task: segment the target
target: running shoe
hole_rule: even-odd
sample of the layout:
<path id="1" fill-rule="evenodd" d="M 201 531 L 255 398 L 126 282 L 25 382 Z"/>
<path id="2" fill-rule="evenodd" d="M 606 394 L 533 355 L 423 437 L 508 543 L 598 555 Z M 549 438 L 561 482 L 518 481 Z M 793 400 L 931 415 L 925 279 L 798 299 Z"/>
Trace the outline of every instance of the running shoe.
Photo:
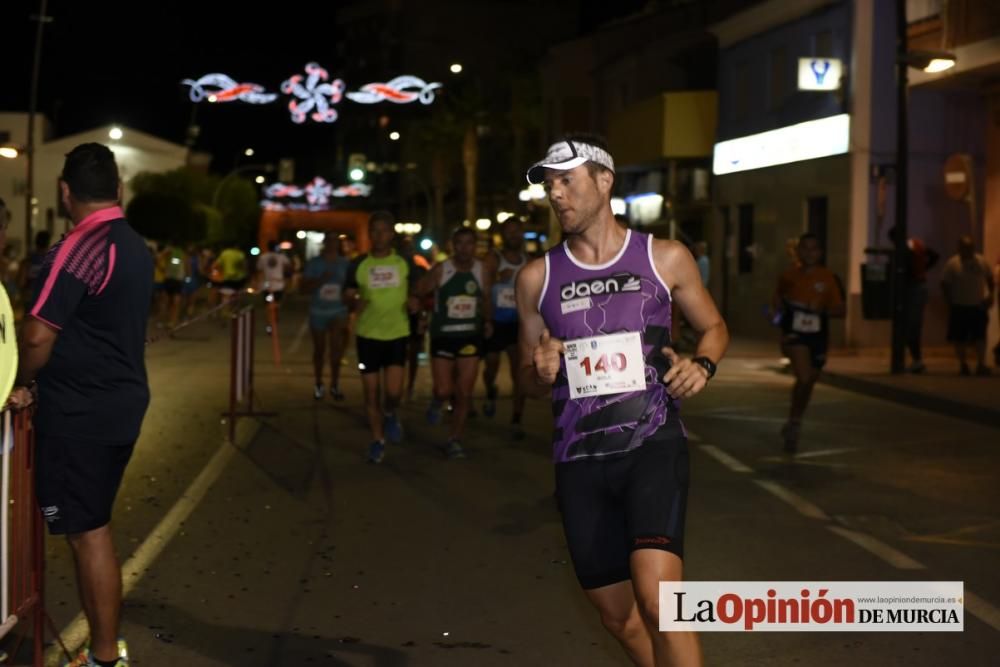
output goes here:
<path id="1" fill-rule="evenodd" d="M 978 365 L 975 372 L 976 376 L 985 377 L 992 375 L 991 371 L 987 366 L 983 365 Z"/>
<path id="2" fill-rule="evenodd" d="M 496 404 L 495 400 L 488 399 L 484 402 L 483 409 L 483 414 L 487 417 L 493 417 L 496 412 Z"/>
<path id="3" fill-rule="evenodd" d="M 926 370 L 926 365 L 921 361 L 914 361 L 908 369 L 910 373 L 917 374 L 923 374 Z"/>
<path id="4" fill-rule="evenodd" d="M 462 459 L 466 457 L 465 453 L 458 440 L 454 439 L 449 439 L 444 448 L 444 454 L 449 460 Z"/>
<path id="5" fill-rule="evenodd" d="M 399 444 L 403 438 L 403 430 L 401 424 L 397 415 L 393 414 L 386 414 L 383 419 L 383 430 L 388 441 L 394 444 Z"/>
<path id="6" fill-rule="evenodd" d="M 367 460 L 370 463 L 376 464 L 381 463 L 384 458 L 384 454 L 385 446 L 383 441 L 373 441 L 368 448 Z"/>
<path id="7" fill-rule="evenodd" d="M 314 386 L 314 400 L 320 400 L 324 397 L 325 393 L 324 385 L 321 383 Z"/>
<path id="8" fill-rule="evenodd" d="M 342 401 L 346 398 L 339 388 L 339 386 L 332 386 L 330 389 L 330 396 L 336 401 Z"/>
<path id="9" fill-rule="evenodd" d="M 90 650 L 89 642 L 84 646 L 73 660 L 63 663 L 63 667 L 96 667 L 96 662 Z M 113 667 L 128 667 L 129 663 L 127 643 L 120 637 L 117 642 L 118 654 L 118 658 Z"/>

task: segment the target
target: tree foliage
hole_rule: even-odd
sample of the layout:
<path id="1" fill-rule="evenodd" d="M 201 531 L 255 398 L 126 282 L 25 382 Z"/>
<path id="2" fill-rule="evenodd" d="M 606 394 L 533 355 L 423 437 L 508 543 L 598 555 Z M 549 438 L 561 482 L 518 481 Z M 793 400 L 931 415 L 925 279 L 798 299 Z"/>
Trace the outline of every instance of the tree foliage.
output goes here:
<path id="1" fill-rule="evenodd" d="M 249 183 L 235 176 L 221 177 L 183 167 L 169 172 L 137 174 L 132 182 L 133 196 L 128 205 L 126 213 L 130 222 L 139 233 L 150 239 L 166 242 L 252 245 L 256 237 L 260 214 L 256 189 Z"/>

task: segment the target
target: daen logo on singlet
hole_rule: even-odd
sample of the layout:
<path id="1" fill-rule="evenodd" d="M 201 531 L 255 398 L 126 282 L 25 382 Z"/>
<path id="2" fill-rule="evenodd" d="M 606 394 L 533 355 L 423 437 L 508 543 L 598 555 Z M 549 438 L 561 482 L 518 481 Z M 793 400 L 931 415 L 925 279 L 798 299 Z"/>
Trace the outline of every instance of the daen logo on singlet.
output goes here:
<path id="1" fill-rule="evenodd" d="M 586 310 L 592 307 L 591 296 L 629 292 L 641 292 L 641 283 L 639 277 L 627 272 L 621 272 L 608 277 L 604 277 L 591 280 L 576 281 L 563 285 L 560 290 L 560 308 L 563 315 L 582 310 Z"/>
<path id="2" fill-rule="evenodd" d="M 560 292 L 560 297 L 563 302 L 585 297 L 624 292 L 638 292 L 642 289 L 639 277 L 630 273 L 624 272 L 607 277 L 598 278 L 588 281 L 574 281 L 561 287 Z"/>

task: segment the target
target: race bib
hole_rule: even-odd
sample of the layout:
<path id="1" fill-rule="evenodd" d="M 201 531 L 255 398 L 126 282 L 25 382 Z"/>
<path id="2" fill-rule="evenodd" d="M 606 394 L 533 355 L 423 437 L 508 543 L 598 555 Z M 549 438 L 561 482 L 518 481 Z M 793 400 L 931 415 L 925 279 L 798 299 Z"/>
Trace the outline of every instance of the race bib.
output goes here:
<path id="1" fill-rule="evenodd" d="M 808 334 L 813 333 L 817 333 L 821 332 L 822 322 L 821 318 L 818 314 L 808 313 L 801 311 L 796 311 L 793 313 L 792 330 L 797 333 L 803 333 Z"/>
<path id="2" fill-rule="evenodd" d="M 498 289 L 496 307 L 502 309 L 515 309 L 516 307 L 515 289 L 511 286 L 505 286 Z"/>
<path id="3" fill-rule="evenodd" d="M 636 332 L 580 339 L 565 342 L 565 359 L 571 399 L 575 399 L 643 390 L 645 386 L 645 364 L 642 352 L 641 335 Z"/>
<path id="4" fill-rule="evenodd" d="M 447 313 L 449 319 L 470 319 L 476 317 L 477 298 L 472 296 L 461 295 L 450 297 L 447 301 Z"/>
<path id="5" fill-rule="evenodd" d="M 341 301 L 341 286 L 338 284 L 324 284 L 319 291 L 319 298 L 324 301 Z"/>
<path id="6" fill-rule="evenodd" d="M 369 269 L 369 287 L 373 289 L 388 288 L 394 288 L 399 287 L 401 283 L 398 268 L 394 266 L 376 266 Z"/>

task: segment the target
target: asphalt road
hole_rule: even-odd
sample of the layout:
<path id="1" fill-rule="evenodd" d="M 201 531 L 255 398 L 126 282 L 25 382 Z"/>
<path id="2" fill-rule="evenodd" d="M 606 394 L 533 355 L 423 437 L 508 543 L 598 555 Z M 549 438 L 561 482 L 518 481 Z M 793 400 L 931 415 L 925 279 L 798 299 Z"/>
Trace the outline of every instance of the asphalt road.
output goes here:
<path id="1" fill-rule="evenodd" d="M 219 415 L 228 399 L 228 335 L 218 322 L 201 325 L 149 346 L 148 359 L 154 399 L 116 507 L 114 526 L 127 586 L 123 628 L 136 665 L 621 665 L 627 662 L 577 588 L 554 504 L 547 403 L 531 402 L 527 414 L 528 439 L 514 442 L 507 426 L 510 402 L 502 398 L 497 416 L 470 421 L 466 461 L 446 461 L 437 450 L 446 428 L 425 425 L 429 370 L 423 367 L 417 400 L 401 409 L 407 438 L 377 467 L 362 461 L 367 438 L 356 370 L 345 366 L 346 402 L 313 401 L 309 342 L 301 307 L 291 303 L 282 315 L 283 366 L 275 368 L 265 336 L 258 337 L 257 386 L 261 408 L 278 413 L 273 418 L 240 420 L 235 446 L 226 444 Z M 817 388 L 804 430 L 801 456 L 792 462 L 781 457 L 779 436 L 791 379 L 774 371 L 775 357 L 727 358 L 707 391 L 682 410 L 692 437 L 692 476 L 686 547 L 686 578 L 693 580 L 962 580 L 976 613 L 966 613 L 963 633 L 704 633 L 700 639 L 709 665 L 993 665 L 1000 634 L 1000 483 L 1000 429 L 978 425 L 823 386 Z M 62 540 L 48 540 L 47 605 L 56 625 L 82 637 L 68 551 Z"/>

